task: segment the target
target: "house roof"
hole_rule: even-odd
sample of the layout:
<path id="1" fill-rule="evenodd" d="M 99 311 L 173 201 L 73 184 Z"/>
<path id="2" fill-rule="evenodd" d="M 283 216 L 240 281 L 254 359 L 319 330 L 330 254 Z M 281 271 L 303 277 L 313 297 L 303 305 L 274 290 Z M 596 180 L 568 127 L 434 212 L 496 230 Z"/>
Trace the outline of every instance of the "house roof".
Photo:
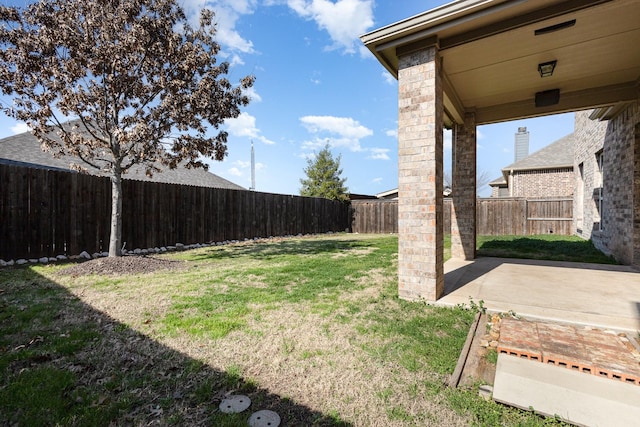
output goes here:
<path id="1" fill-rule="evenodd" d="M 508 186 L 507 176 L 511 171 L 543 170 L 565 168 L 573 168 L 574 152 L 574 134 L 571 133 L 550 144 L 522 159 L 507 166 L 502 169 L 503 175 L 491 181 L 488 185 L 492 187 Z"/>
<path id="2" fill-rule="evenodd" d="M 636 100 L 640 84 L 640 50 L 635 42 L 640 39 L 640 2 L 636 0 L 457 0 L 363 35 L 360 39 L 385 68 L 397 78 L 399 70 L 399 57 L 429 46 L 436 46 L 441 60 L 445 124 L 462 123 L 466 112 L 475 111 L 477 125 L 591 108 L 610 106 Z M 560 94 L 557 104 L 535 104 L 536 94 L 558 89 Z M 552 77 L 540 77 L 537 65 L 554 60 L 558 62 Z"/>
<path id="3" fill-rule="evenodd" d="M 499 186 L 505 186 L 508 184 L 507 181 L 503 175 L 500 176 L 487 184 L 492 187 Z"/>
<path id="4" fill-rule="evenodd" d="M 394 199 L 397 199 L 399 190 L 400 189 L 396 188 L 391 190 L 390 190 L 376 194 L 375 198 L 384 199 L 388 199 L 390 195 L 391 197 L 392 195 Z M 443 194 L 446 198 L 447 197 L 451 195 L 452 191 L 448 186 L 444 186 L 443 190 Z"/>
<path id="5" fill-rule="evenodd" d="M 398 188 L 394 188 L 394 189 L 389 190 L 379 193 L 378 192 L 375 196 L 378 198 L 385 198 L 391 196 L 397 197 L 398 193 Z"/>
<path id="6" fill-rule="evenodd" d="M 574 159 L 574 134 L 571 133 L 518 161 L 502 169 L 505 174 L 511 171 L 556 169 L 559 168 L 572 168 Z"/>
<path id="7" fill-rule="evenodd" d="M 42 151 L 39 141 L 29 132 L 27 132 L 0 139 L 0 164 L 5 164 L 64 171 L 72 171 L 72 164 L 83 165 L 80 160 L 72 156 L 63 156 L 55 159 L 50 153 Z M 184 165 L 180 165 L 175 169 L 171 169 L 158 165 L 162 172 L 155 172 L 152 177 L 148 177 L 143 166 L 135 165 L 122 177 L 124 179 L 170 183 L 195 186 L 241 190 L 245 190 L 245 188 L 201 168 L 187 169 Z M 89 173 L 93 175 L 107 176 L 94 168 L 87 168 Z"/>

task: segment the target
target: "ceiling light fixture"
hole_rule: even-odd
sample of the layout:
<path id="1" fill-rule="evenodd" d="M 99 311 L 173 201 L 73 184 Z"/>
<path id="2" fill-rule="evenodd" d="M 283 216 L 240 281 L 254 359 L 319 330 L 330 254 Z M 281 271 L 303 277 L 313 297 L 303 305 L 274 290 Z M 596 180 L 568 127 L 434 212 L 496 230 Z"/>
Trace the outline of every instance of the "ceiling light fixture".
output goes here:
<path id="1" fill-rule="evenodd" d="M 557 64 L 557 60 L 553 60 L 548 62 L 542 63 L 538 65 L 538 70 L 540 74 L 541 77 L 548 77 L 552 76 L 554 71 Z"/>

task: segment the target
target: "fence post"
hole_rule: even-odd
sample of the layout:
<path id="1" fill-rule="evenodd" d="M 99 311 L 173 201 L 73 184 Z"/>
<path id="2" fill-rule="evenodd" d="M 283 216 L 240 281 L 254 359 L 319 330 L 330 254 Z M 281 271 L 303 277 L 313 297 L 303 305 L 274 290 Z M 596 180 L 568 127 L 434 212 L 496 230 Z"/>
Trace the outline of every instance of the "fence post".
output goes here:
<path id="1" fill-rule="evenodd" d="M 523 201 L 524 205 L 523 214 L 523 222 L 524 220 L 523 227 L 523 231 L 525 236 L 529 236 L 528 229 L 528 200 L 525 198 Z"/>

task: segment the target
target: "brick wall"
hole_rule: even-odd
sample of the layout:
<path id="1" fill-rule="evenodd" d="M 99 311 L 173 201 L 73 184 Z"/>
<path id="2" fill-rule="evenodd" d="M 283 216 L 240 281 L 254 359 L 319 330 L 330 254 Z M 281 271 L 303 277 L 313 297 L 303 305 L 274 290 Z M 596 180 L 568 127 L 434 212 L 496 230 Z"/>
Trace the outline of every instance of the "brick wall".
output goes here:
<path id="1" fill-rule="evenodd" d="M 572 168 L 561 168 L 559 169 L 525 171 L 514 171 L 512 183 L 513 187 L 513 192 L 512 197 L 561 197 L 572 196 L 574 191 L 574 176 Z"/>
<path id="2" fill-rule="evenodd" d="M 597 160 L 595 154 L 603 149 L 607 126 L 607 122 L 594 121 L 588 118 L 592 111 L 575 112 L 574 153 L 575 187 L 574 191 L 576 195 L 574 202 L 574 221 L 577 234 L 586 239 L 591 239 L 594 225 L 600 222 L 596 201 L 593 196 L 596 183 Z"/>
<path id="3" fill-rule="evenodd" d="M 584 238 L 591 239 L 596 246 L 605 253 L 613 255 L 618 261 L 628 264 L 640 264 L 635 246 L 640 246 L 640 232 L 634 228 L 634 216 L 640 207 L 639 194 L 640 180 L 638 168 L 640 155 L 634 148 L 640 140 L 636 130 L 640 121 L 640 103 L 636 102 L 609 121 L 594 121 L 589 119 L 590 111 L 575 113 L 575 189 L 576 195 L 574 208 L 577 233 Z M 598 164 L 598 152 L 603 154 L 603 167 L 601 176 Z M 598 199 L 601 193 L 603 198 L 602 208 L 599 212 Z"/>

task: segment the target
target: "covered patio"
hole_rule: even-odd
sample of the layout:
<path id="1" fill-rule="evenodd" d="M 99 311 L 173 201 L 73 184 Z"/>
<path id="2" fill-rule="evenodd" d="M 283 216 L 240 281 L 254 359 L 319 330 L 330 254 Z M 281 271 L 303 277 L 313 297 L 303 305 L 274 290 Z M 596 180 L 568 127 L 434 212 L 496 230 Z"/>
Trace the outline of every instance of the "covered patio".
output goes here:
<path id="1" fill-rule="evenodd" d="M 474 280 L 456 291 L 455 274 L 475 276 L 473 265 L 458 274 L 455 259 L 445 267 L 443 260 L 443 127 L 453 130 L 453 159 L 452 258 L 459 260 L 474 261 L 476 242 L 476 125 L 596 108 L 600 120 L 610 120 L 631 105 L 635 108 L 630 120 L 634 120 L 640 97 L 640 19 L 640 2 L 633 0 L 458 0 L 363 35 L 361 39 L 379 61 L 399 81 L 398 140 L 399 176 L 399 294 L 401 298 L 434 301 L 453 301 L 461 289 L 477 288 L 478 293 L 462 296 L 466 303 L 469 296 L 500 305 L 498 297 L 480 298 L 481 293 L 488 290 Z M 620 281 L 637 291 L 624 297 L 638 304 L 640 282 L 631 270 L 623 270 L 597 283 L 585 300 L 610 302 L 610 298 L 624 295 L 608 285 Z M 552 289 L 565 282 L 576 300 L 583 276 L 572 274 L 562 280 L 553 272 L 547 289 L 531 283 L 524 301 L 539 300 L 541 310 L 554 311 Z M 640 261 L 640 175 L 638 181 L 615 187 L 625 191 L 631 185 L 630 215 L 635 219 L 630 239 Z M 522 262 L 509 280 L 513 283 L 540 276 L 539 269 Z M 638 328 L 638 305 L 634 309 L 624 308 L 628 327 Z M 489 269 L 488 278 L 503 273 L 510 262 Z M 632 163 L 640 170 L 640 150 L 631 149 Z M 509 310 L 518 302 L 510 296 Z M 623 132 L 640 133 L 631 126 Z M 587 275 L 595 276 L 593 270 L 584 270 Z M 602 320 L 611 314 L 597 314 Z"/>
<path id="2" fill-rule="evenodd" d="M 636 333 L 640 328 L 640 275 L 629 266 L 481 257 L 471 261 L 452 259 L 445 263 L 445 294 L 435 304 L 451 306 L 460 304 L 469 305 L 470 301 L 482 305 L 490 311 L 503 312 L 513 311 L 517 315 L 532 319 L 574 324 L 588 325 L 600 328 Z"/>

